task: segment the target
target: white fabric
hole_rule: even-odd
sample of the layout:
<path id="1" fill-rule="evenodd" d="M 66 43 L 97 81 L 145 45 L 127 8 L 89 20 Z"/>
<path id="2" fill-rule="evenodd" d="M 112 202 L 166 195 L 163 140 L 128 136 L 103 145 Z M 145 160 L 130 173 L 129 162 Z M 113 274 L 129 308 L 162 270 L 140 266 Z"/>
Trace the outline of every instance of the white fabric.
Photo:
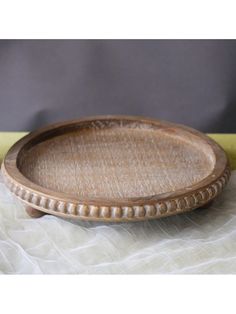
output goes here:
<path id="1" fill-rule="evenodd" d="M 190 213 L 148 222 L 111 224 L 107 223 L 72 222 L 48 215 L 38 219 L 32 219 L 26 214 L 22 204 L 11 195 L 0 180 L 0 272 L 7 274 L 41 274 L 108 273 L 189 273 L 236 273 L 236 171 L 234 171 L 228 186 L 220 197 L 207 209 L 199 209 Z"/>

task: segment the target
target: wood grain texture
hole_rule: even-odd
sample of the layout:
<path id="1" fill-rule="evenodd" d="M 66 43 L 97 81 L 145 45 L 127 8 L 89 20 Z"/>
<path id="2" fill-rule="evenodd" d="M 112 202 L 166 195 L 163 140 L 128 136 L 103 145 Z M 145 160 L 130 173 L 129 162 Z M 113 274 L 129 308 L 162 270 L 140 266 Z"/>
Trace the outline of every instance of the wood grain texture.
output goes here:
<path id="1" fill-rule="evenodd" d="M 121 116 L 107 116 L 103 117 L 95 117 L 53 125 L 32 133 L 28 135 L 14 145 L 8 153 L 2 166 L 3 173 L 7 184 L 14 193 L 27 204 L 42 211 L 66 217 L 95 220 L 120 221 L 140 220 L 165 216 L 187 211 L 203 205 L 207 203 L 219 194 L 229 179 L 230 171 L 227 158 L 224 152 L 214 141 L 197 131 L 186 127 L 166 122 L 145 118 Z"/>

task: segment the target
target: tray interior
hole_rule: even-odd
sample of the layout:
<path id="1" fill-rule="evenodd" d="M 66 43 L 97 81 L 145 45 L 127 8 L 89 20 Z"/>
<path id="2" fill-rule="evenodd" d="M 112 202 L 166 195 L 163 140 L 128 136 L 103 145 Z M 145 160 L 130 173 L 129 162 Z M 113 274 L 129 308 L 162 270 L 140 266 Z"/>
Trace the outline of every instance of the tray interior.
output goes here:
<path id="1" fill-rule="evenodd" d="M 214 156 L 209 145 L 202 140 L 183 131 L 179 132 L 166 128 L 155 128 L 126 125 L 110 127 L 88 127 L 71 129 L 64 133 L 59 132 L 28 147 L 19 155 L 18 166 L 23 175 L 33 182 L 52 191 L 62 192 L 74 197 L 116 199 L 146 197 L 162 193 L 169 192 L 185 188 L 199 182 L 211 173 L 214 167 Z"/>

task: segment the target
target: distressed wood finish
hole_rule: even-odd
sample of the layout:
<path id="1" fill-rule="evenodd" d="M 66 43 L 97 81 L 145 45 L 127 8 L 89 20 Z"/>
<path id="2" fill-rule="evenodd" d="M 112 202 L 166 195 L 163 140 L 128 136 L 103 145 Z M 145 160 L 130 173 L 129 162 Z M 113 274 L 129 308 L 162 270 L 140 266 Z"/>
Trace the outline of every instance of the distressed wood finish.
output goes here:
<path id="1" fill-rule="evenodd" d="M 219 194 L 228 181 L 230 174 L 230 170 L 227 158 L 224 151 L 212 140 L 200 132 L 187 127 L 166 122 L 147 118 L 123 116 L 100 116 L 55 124 L 31 133 L 16 143 L 8 152 L 2 165 L 2 170 L 5 181 L 10 190 L 26 204 L 34 208 L 27 212 L 35 217 L 48 213 L 64 217 L 89 220 L 122 221 L 153 219 L 188 211 L 207 204 Z M 38 209 L 43 213 L 37 213 Z"/>

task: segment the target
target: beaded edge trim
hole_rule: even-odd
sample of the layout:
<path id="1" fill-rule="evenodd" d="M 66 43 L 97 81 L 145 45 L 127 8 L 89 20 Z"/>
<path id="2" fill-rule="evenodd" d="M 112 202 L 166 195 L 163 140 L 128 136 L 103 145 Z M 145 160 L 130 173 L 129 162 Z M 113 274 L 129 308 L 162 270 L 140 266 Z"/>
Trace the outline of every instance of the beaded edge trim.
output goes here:
<path id="1" fill-rule="evenodd" d="M 153 219 L 188 211 L 200 207 L 209 202 L 217 196 L 218 196 L 229 180 L 231 172 L 228 165 L 221 177 L 220 177 L 206 188 L 200 189 L 192 193 L 190 192 L 180 197 L 167 200 L 162 200 L 158 201 L 154 204 L 147 204 L 136 206 L 104 206 L 88 205 L 80 203 L 61 201 L 36 194 L 20 186 L 16 183 L 6 174 L 5 169 L 2 169 L 4 181 L 11 192 L 17 196 L 21 200 L 34 207 L 55 215 L 64 215 L 69 218 L 74 218 L 92 220 L 138 220 Z"/>

